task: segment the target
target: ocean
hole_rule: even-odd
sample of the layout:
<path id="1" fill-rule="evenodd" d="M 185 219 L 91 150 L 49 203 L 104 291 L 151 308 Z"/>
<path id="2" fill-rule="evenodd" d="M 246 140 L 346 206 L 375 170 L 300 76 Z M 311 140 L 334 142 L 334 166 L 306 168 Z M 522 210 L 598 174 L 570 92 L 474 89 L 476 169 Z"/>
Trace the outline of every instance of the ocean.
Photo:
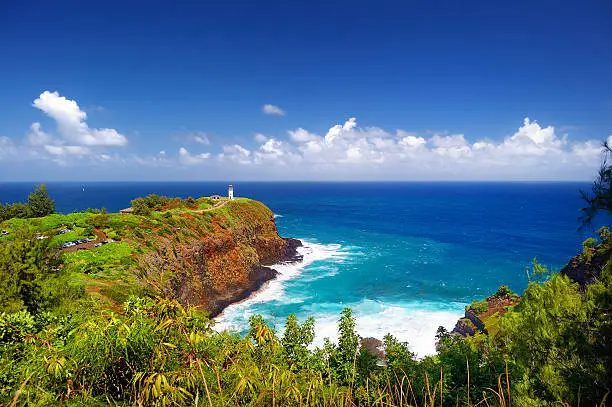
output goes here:
<path id="1" fill-rule="evenodd" d="M 387 332 L 408 343 L 419 356 L 433 353 L 435 331 L 440 324 L 450 330 L 471 300 L 484 298 L 503 284 L 520 293 L 527 285 L 526 269 L 536 256 L 540 263 L 558 271 L 579 250 L 581 243 L 589 234 L 577 232 L 579 211 L 582 204 L 578 190 L 590 188 L 584 183 L 390 183 L 234 182 L 235 195 L 261 200 L 274 211 L 280 235 L 302 239 L 304 260 L 300 263 L 277 265 L 279 277 L 247 300 L 230 306 L 217 319 L 216 329 L 229 329 L 245 333 L 250 315 L 261 314 L 281 332 L 287 315 L 294 313 L 302 320 L 312 315 L 316 320 L 316 343 L 320 345 L 325 337 L 335 339 L 337 319 L 344 306 L 352 308 L 356 316 L 358 332 L 364 337 L 371 336 L 381 339 Z M 227 183 L 214 182 L 188 183 L 145 182 L 48 183 L 47 187 L 60 213 L 95 207 L 115 211 L 130 206 L 130 199 L 151 193 L 185 197 L 227 193 Z M 26 183 L 2 183 L 0 187 L 0 202 L 24 201 L 34 185 Z"/>

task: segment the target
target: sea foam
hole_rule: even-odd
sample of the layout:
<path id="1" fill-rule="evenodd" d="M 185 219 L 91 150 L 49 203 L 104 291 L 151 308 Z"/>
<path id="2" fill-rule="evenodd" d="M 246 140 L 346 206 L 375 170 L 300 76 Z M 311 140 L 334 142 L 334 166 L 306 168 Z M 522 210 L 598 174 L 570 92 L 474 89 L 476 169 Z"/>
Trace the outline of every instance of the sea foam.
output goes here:
<path id="1" fill-rule="evenodd" d="M 326 337 L 336 342 L 338 335 L 337 331 L 338 319 L 343 308 L 348 307 L 353 310 L 356 321 L 357 332 L 363 337 L 374 337 L 380 339 L 389 332 L 401 342 L 407 342 L 411 350 L 419 357 L 435 354 L 435 334 L 438 327 L 443 326 L 450 330 L 462 315 L 464 304 L 420 301 L 400 301 L 394 302 L 365 299 L 356 302 L 336 303 L 313 303 L 307 307 L 310 297 L 299 296 L 294 293 L 290 296 L 285 293 L 287 283 L 293 279 L 300 278 L 304 283 L 335 275 L 342 268 L 342 264 L 363 254 L 357 247 L 344 247 L 338 244 L 322 244 L 302 241 L 303 246 L 297 249 L 304 258 L 299 262 L 278 264 L 271 267 L 278 271 L 278 276 L 244 301 L 230 305 L 215 319 L 217 331 L 228 330 L 244 333 L 248 327 L 248 318 L 253 314 L 262 313 L 260 305 L 270 303 L 269 312 L 263 312 L 265 318 L 281 335 L 284 328 L 284 317 L 277 318 L 272 315 L 266 315 L 274 309 L 274 304 L 286 304 L 303 303 L 307 306 L 299 312 L 298 318 L 313 316 L 316 322 L 314 346 L 321 346 Z"/>
<path id="2" fill-rule="evenodd" d="M 215 318 L 215 329 L 219 331 L 226 330 L 243 331 L 245 328 L 244 323 L 253 312 L 249 309 L 255 304 L 273 301 L 282 301 L 286 303 L 297 302 L 301 302 L 305 298 L 289 298 L 285 297 L 284 288 L 285 283 L 301 274 L 305 268 L 315 262 L 331 259 L 340 259 L 346 256 L 346 253 L 342 251 L 340 244 L 322 244 L 309 242 L 301 240 L 302 246 L 297 248 L 298 253 L 302 256 L 302 260 L 298 262 L 287 262 L 270 266 L 279 273 L 275 278 L 267 282 L 266 285 L 243 301 L 229 305 L 219 316 Z"/>
<path id="3" fill-rule="evenodd" d="M 407 342 L 411 351 L 419 357 L 435 354 L 435 335 L 438 327 L 443 326 L 450 331 L 460 316 L 464 305 L 454 303 L 446 304 L 426 302 L 404 302 L 392 303 L 365 299 L 356 303 L 349 303 L 330 307 L 324 312 L 318 312 L 314 314 L 316 324 L 314 345 L 319 346 L 323 344 L 324 338 L 328 338 L 337 343 L 338 336 L 337 327 L 341 309 L 347 307 L 352 308 L 356 321 L 356 331 L 363 337 L 372 337 L 383 340 L 384 335 L 389 333 L 401 342 Z M 336 312 L 330 311 L 330 309 L 336 308 Z"/>

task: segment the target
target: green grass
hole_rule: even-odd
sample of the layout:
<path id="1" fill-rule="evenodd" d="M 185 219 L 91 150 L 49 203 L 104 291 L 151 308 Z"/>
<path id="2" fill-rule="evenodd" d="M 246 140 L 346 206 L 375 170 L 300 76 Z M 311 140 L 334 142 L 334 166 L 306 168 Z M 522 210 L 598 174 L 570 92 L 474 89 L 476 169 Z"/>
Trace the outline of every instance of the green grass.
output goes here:
<path id="1" fill-rule="evenodd" d="M 79 250 L 64 254 L 64 261 L 69 271 L 97 275 L 101 275 L 106 277 L 126 275 L 129 268 L 136 263 L 131 255 L 139 251 L 129 244 L 121 242 L 115 242 L 87 250 Z"/>
<path id="2" fill-rule="evenodd" d="M 7 230 L 12 234 L 17 230 L 32 226 L 36 226 L 41 221 L 38 219 L 31 219 L 13 218 L 0 223 L 0 230 Z"/>
<path id="3" fill-rule="evenodd" d="M 485 318 L 484 318 L 483 322 L 485 326 L 485 327 L 490 335 L 494 335 L 498 332 L 499 328 L 499 323 L 500 315 L 499 311 L 491 315 Z"/>
<path id="4" fill-rule="evenodd" d="M 88 226 L 87 220 L 93 215 L 87 212 L 75 212 L 67 215 L 61 214 L 52 214 L 45 217 L 41 219 L 40 231 L 43 232 L 50 230 L 55 229 L 66 227 L 71 229 L 78 226 L 84 228 Z"/>
<path id="5" fill-rule="evenodd" d="M 468 310 L 471 310 L 477 315 L 483 314 L 488 311 L 488 303 L 485 299 L 480 301 L 474 301 L 468 306 Z"/>

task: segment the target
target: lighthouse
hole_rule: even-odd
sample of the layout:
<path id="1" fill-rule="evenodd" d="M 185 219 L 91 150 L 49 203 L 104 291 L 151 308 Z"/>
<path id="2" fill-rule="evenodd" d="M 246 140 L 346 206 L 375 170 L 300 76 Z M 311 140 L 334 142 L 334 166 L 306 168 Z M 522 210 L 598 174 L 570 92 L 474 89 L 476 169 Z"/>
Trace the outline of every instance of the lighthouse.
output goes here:
<path id="1" fill-rule="evenodd" d="M 228 188 L 228 198 L 229 200 L 233 200 L 234 198 L 233 189 L 233 185 L 230 184 Z"/>

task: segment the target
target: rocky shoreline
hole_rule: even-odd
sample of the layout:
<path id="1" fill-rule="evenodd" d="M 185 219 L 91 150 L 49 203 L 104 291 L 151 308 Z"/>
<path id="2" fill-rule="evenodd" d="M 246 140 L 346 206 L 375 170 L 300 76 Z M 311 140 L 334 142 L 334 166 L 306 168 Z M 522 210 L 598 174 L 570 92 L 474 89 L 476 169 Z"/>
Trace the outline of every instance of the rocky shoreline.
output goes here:
<path id="1" fill-rule="evenodd" d="M 300 240 L 291 238 L 284 238 L 287 245 L 278 257 L 272 261 L 254 266 L 250 272 L 248 278 L 251 285 L 244 287 L 236 287 L 222 298 L 218 298 L 209 310 L 210 318 L 214 318 L 218 316 L 230 305 L 243 301 L 261 289 L 271 280 L 277 277 L 278 272 L 270 267 L 276 264 L 283 263 L 292 263 L 301 261 L 303 257 L 297 250 L 298 248 L 304 246 Z"/>

